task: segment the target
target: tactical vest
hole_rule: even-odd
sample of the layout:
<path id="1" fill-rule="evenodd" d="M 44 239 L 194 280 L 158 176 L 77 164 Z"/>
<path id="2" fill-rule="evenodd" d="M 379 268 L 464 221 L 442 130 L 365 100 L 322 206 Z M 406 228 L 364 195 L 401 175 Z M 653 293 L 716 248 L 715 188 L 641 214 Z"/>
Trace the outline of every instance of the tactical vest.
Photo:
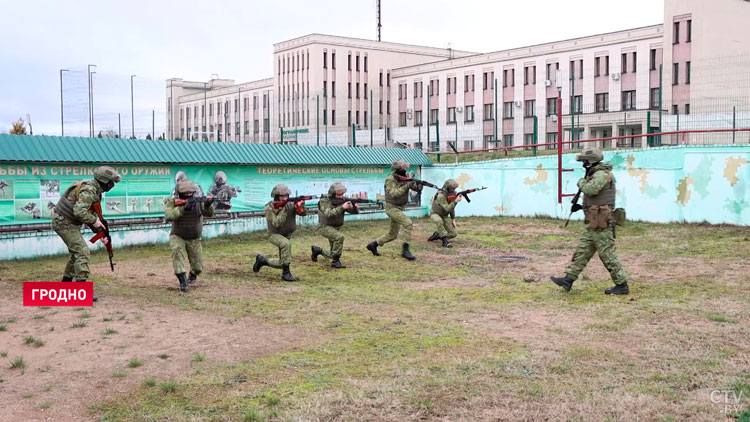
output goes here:
<path id="1" fill-rule="evenodd" d="M 172 222 L 172 228 L 170 234 L 178 236 L 185 240 L 193 240 L 201 237 L 203 224 L 202 223 L 202 215 L 195 212 L 188 212 L 183 213 L 185 214 Z M 200 206 L 200 204 L 194 204 L 194 206 Z"/>
<path id="2" fill-rule="evenodd" d="M 408 188 L 403 195 L 396 197 L 391 196 L 388 191 L 386 187 L 384 187 L 385 195 L 385 199 L 386 203 L 393 205 L 400 206 L 405 206 L 408 201 L 409 192 Z M 392 174 L 387 177 L 395 179 L 395 174 Z"/>
<path id="3" fill-rule="evenodd" d="M 56 214 L 61 215 L 75 224 L 80 225 L 84 224 L 75 215 L 73 208 L 78 199 L 79 194 L 83 184 L 89 184 L 98 183 L 94 180 L 84 180 L 76 183 L 67 188 L 64 194 L 60 198 L 55 206 L 55 210 Z M 95 201 L 96 202 L 101 201 L 101 193 Z M 93 207 L 88 210 L 93 213 Z M 73 198 L 68 198 L 70 194 Z"/>
<path id="4" fill-rule="evenodd" d="M 604 188 L 596 195 L 588 196 L 590 195 L 584 195 L 583 204 L 584 209 L 587 209 L 591 206 L 609 205 L 613 210 L 615 206 L 616 184 L 614 176 L 611 171 L 604 169 L 594 170 L 591 176 L 599 171 L 603 171 L 608 173 L 611 179 L 609 186 Z"/>
<path id="5" fill-rule="evenodd" d="M 269 234 L 279 234 L 285 237 L 289 237 L 296 229 L 296 214 L 294 209 L 290 210 L 287 210 L 287 218 L 281 227 L 275 227 L 272 223 L 271 217 L 267 217 L 267 229 Z M 268 203 L 273 208 L 273 201 Z"/>
<path id="6" fill-rule="evenodd" d="M 332 227 L 337 228 L 341 227 L 344 223 L 344 214 L 343 212 L 333 217 L 327 217 L 321 210 L 321 203 L 325 202 L 329 207 L 334 208 L 330 205 L 330 201 L 327 199 L 322 199 L 318 204 L 318 208 L 319 224 L 322 226 L 328 226 Z"/>
<path id="7" fill-rule="evenodd" d="M 444 195 L 447 200 L 448 193 L 441 189 L 440 188 L 433 198 L 431 206 L 431 213 L 437 214 L 441 217 L 447 217 L 450 213 L 448 212 L 439 204 L 437 202 L 438 195 Z"/>

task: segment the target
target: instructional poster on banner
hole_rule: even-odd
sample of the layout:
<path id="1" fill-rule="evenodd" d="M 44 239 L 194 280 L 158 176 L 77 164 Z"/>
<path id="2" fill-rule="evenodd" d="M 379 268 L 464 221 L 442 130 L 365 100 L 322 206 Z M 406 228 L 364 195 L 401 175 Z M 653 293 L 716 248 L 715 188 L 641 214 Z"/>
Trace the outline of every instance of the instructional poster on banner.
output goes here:
<path id="1" fill-rule="evenodd" d="M 167 199 L 173 195 L 176 182 L 186 177 L 200 186 L 199 195 L 208 195 L 216 197 L 216 214 L 236 212 L 262 211 L 266 203 L 271 200 L 270 191 L 275 184 L 283 183 L 290 187 L 293 196 L 326 194 L 331 183 L 339 181 L 348 187 L 347 196 L 371 199 L 384 199 L 384 179 L 390 172 L 390 166 L 243 166 L 235 165 L 213 166 L 187 165 L 135 165 L 112 165 L 124 178 L 109 192 L 105 193 L 102 202 L 103 214 L 108 218 L 152 217 L 163 214 Z M 93 178 L 93 171 L 97 165 L 19 163 L 0 165 L 0 226 L 44 222 L 50 221 L 57 201 L 67 188 L 78 181 Z M 316 205 L 316 201 L 310 201 L 309 205 Z M 410 171 L 416 173 L 416 167 Z"/>

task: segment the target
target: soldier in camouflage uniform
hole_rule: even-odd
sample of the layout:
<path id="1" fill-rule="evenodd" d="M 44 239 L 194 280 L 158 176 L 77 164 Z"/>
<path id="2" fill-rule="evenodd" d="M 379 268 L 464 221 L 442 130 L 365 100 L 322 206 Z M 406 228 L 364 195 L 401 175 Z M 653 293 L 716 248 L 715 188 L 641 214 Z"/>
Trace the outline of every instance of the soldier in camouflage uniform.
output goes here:
<path id="1" fill-rule="evenodd" d="M 116 170 L 108 166 L 102 166 L 95 169 L 93 179 L 80 181 L 67 188 L 58 201 L 52 214 L 51 228 L 58 234 L 68 248 L 70 256 L 61 281 L 67 282 L 74 281 L 87 281 L 90 273 L 89 267 L 90 251 L 81 234 L 81 225 L 85 224 L 94 229 L 102 230 L 105 228 L 93 209 L 93 204 L 101 201 L 103 192 L 107 192 L 113 188 L 116 183 L 123 180 Z M 106 244 L 107 240 L 101 239 Z"/>
<path id="2" fill-rule="evenodd" d="M 201 239 L 203 223 L 203 216 L 210 217 L 214 215 L 213 198 L 206 197 L 204 202 L 195 202 L 191 200 L 199 189 L 198 185 L 187 179 L 183 179 L 176 186 L 177 195 L 168 198 L 165 207 L 165 219 L 172 222 L 172 228 L 170 234 L 170 243 L 174 272 L 179 282 L 180 291 L 185 292 L 189 291 L 189 285 L 195 283 L 202 270 L 202 244 Z M 174 201 L 178 198 L 189 202 L 177 207 Z M 190 275 L 186 278 L 186 255 L 190 266 Z"/>
<path id="3" fill-rule="evenodd" d="M 318 256 L 321 255 L 332 259 L 331 267 L 339 269 L 346 268 L 340 261 L 345 237 L 338 229 L 344 224 L 344 216 L 346 212 L 353 214 L 358 214 L 359 210 L 356 203 L 346 202 L 338 206 L 332 204 L 331 200 L 335 198 L 339 199 L 343 197 L 347 190 L 343 184 L 339 183 L 335 183 L 330 186 L 327 198 L 323 198 L 318 202 L 319 230 L 320 234 L 329 240 L 330 250 L 326 250 L 317 246 L 311 246 L 312 253 L 311 257 L 313 261 L 317 262 Z"/>
<path id="4" fill-rule="evenodd" d="M 291 193 L 290 189 L 285 184 L 277 184 L 272 190 L 271 195 L 273 200 L 267 203 L 264 210 L 267 221 L 267 225 L 269 236 L 269 241 L 279 249 L 279 259 L 268 259 L 261 254 L 256 254 L 256 261 L 253 267 L 253 271 L 257 273 L 264 266 L 268 266 L 282 269 L 282 280 L 290 282 L 298 281 L 290 272 L 290 267 L 292 256 L 290 239 L 292 234 L 296 229 L 296 215 L 302 216 L 307 215 L 307 211 L 303 202 L 294 203 L 288 202 L 283 206 L 278 209 L 274 207 L 274 201 L 286 201 Z"/>
<path id="5" fill-rule="evenodd" d="M 610 274 L 615 284 L 613 288 L 605 290 L 605 294 L 629 294 L 627 276 L 616 253 L 614 234 L 614 219 L 612 212 L 615 206 L 616 182 L 612 172 L 612 167 L 610 163 L 603 163 L 603 154 L 599 149 L 593 148 L 585 150 L 576 157 L 576 161 L 582 161 L 584 166 L 587 170 L 586 176 L 578 181 L 578 187 L 584 195 L 583 206 L 587 228 L 580 240 L 571 262 L 568 266 L 564 277 L 551 277 L 552 281 L 567 291 L 571 289 L 572 285 L 594 254 L 598 252 L 600 259 Z"/>
<path id="6" fill-rule="evenodd" d="M 452 245 L 448 240 L 456 237 L 457 235 L 455 228 L 455 206 L 462 200 L 462 196 L 456 196 L 454 200 L 449 201 L 448 197 L 455 194 L 458 184 L 454 179 L 447 179 L 442 188 L 438 190 L 433 199 L 431 206 L 430 218 L 435 224 L 436 230 L 427 241 L 442 240 L 442 247 L 452 247 Z"/>
<path id="7" fill-rule="evenodd" d="M 367 245 L 367 249 L 371 251 L 374 256 L 381 256 L 376 248 L 396 239 L 400 235 L 402 242 L 402 256 L 408 260 L 414 260 L 415 256 L 410 251 L 408 242 L 410 242 L 413 223 L 404 212 L 404 208 L 408 200 L 409 190 L 421 192 L 422 186 L 414 182 L 405 183 L 396 181 L 396 175 L 406 176 L 406 171 L 409 167 L 409 164 L 400 158 L 392 163 L 391 169 L 394 172 L 388 176 L 385 181 L 385 197 L 386 203 L 384 208 L 387 216 L 391 219 L 390 229 L 388 233 L 371 242 Z"/>

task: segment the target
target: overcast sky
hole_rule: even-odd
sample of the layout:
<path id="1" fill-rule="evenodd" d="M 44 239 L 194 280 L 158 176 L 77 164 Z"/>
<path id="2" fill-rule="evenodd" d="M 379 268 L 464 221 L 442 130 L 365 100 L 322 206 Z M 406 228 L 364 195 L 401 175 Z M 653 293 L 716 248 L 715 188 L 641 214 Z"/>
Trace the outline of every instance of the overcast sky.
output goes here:
<path id="1" fill-rule="evenodd" d="M 94 97 L 96 130 L 107 128 L 117 129 L 117 113 L 121 113 L 123 136 L 130 131 L 130 75 L 134 74 L 135 129 L 137 137 L 151 131 L 151 109 L 156 111 L 156 134 L 164 131 L 165 79 L 173 77 L 202 81 L 209 80 L 212 73 L 241 82 L 272 77 L 272 44 L 311 33 L 321 33 L 371 39 L 376 38 L 375 0 L 183 1 L 141 0 L 115 1 L 72 0 L 29 0 L 3 2 L 3 22 L 0 26 L 0 131 L 7 131 L 11 121 L 30 114 L 35 134 L 60 135 L 60 93 L 59 68 L 71 69 L 64 77 L 65 135 L 84 135 L 88 130 L 86 64 L 96 64 Z M 382 40 L 438 47 L 450 45 L 456 49 L 487 52 L 661 23 L 663 19 L 663 2 L 656 0 L 631 0 L 625 3 L 608 0 L 536 0 L 514 1 L 468 0 L 382 0 Z"/>

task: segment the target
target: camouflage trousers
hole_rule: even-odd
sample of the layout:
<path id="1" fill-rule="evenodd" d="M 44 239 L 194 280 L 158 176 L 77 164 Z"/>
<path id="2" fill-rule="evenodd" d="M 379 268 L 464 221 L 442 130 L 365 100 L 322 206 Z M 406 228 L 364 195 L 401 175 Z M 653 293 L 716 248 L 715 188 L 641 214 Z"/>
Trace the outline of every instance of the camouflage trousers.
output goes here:
<path id="1" fill-rule="evenodd" d="M 385 213 L 390 219 L 390 229 L 388 233 L 376 239 L 377 243 L 379 247 L 398 238 L 399 238 L 405 243 L 409 242 L 411 238 L 413 223 L 404 212 L 403 208 L 386 203 L 385 208 Z"/>
<path id="2" fill-rule="evenodd" d="M 325 225 L 321 225 L 319 228 L 319 233 L 324 237 L 328 239 L 330 247 L 330 250 L 323 249 L 322 255 L 329 258 L 336 256 L 341 257 L 343 250 L 343 246 L 345 238 L 344 234 L 340 232 L 337 228 Z"/>
<path id="3" fill-rule="evenodd" d="M 457 233 L 453 225 L 452 219 L 450 216 L 442 217 L 439 215 L 434 213 L 430 215 L 430 219 L 435 225 L 435 230 L 440 237 L 447 237 L 447 239 L 452 239 L 456 237 Z"/>
<path id="4" fill-rule="evenodd" d="M 279 234 L 273 234 L 269 236 L 269 241 L 279 249 L 279 258 L 268 258 L 268 266 L 275 268 L 281 268 L 285 265 L 290 265 L 292 260 L 291 243 L 291 239 Z"/>
<path id="5" fill-rule="evenodd" d="M 611 228 L 603 229 L 593 229 L 587 228 L 579 240 L 577 248 L 572 258 L 572 262 L 568 266 L 566 270 L 566 276 L 574 280 L 576 280 L 594 254 L 598 252 L 600 258 L 603 264 L 610 274 L 615 284 L 619 285 L 627 282 L 627 275 L 623 269 L 619 259 L 616 253 L 615 241 L 613 233 Z"/>
<path id="6" fill-rule="evenodd" d="M 55 216 L 51 223 L 51 227 L 60 237 L 68 248 L 69 254 L 69 258 L 64 271 L 64 277 L 69 277 L 76 281 L 87 281 L 90 273 L 89 265 L 90 259 L 90 251 L 88 246 L 81 233 L 81 226 L 73 224 L 61 216 Z"/>
<path id="7" fill-rule="evenodd" d="M 203 266 L 202 261 L 202 246 L 201 239 L 186 240 L 176 235 L 172 234 L 170 237 L 170 245 L 172 252 L 172 260 L 175 274 L 187 273 L 186 257 L 190 265 L 190 272 L 199 275 L 202 271 Z"/>

